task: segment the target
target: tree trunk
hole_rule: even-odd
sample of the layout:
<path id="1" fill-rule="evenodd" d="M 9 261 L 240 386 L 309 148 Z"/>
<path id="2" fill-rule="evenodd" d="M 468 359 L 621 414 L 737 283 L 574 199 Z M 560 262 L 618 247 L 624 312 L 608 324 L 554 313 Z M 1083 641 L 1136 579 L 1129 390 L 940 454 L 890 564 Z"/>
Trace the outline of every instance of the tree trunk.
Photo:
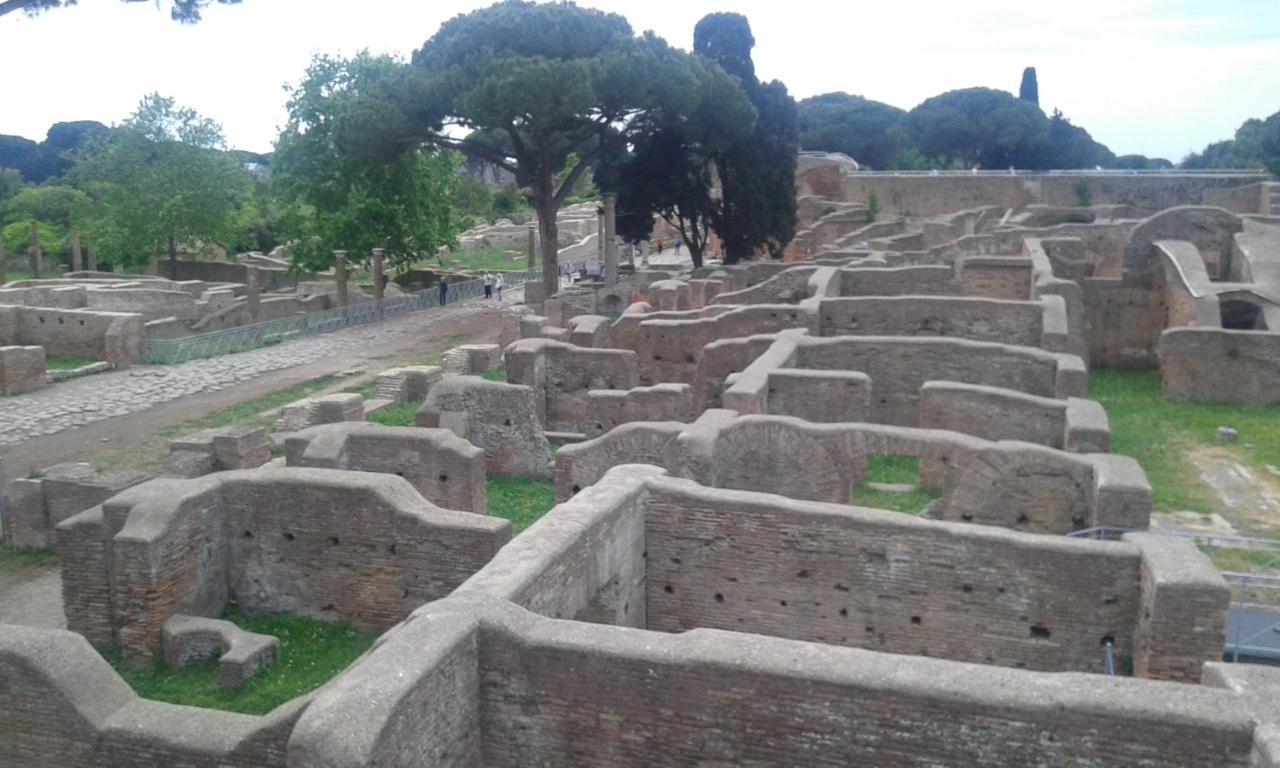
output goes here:
<path id="1" fill-rule="evenodd" d="M 168 253 L 170 264 L 170 279 L 177 281 L 177 258 L 176 241 L 174 235 L 168 236 Z"/>
<path id="2" fill-rule="evenodd" d="M 534 188 L 542 261 L 544 290 L 547 297 L 554 295 L 559 289 L 558 249 L 558 228 L 556 219 L 559 206 L 555 198 L 553 178 L 544 163 Z"/>

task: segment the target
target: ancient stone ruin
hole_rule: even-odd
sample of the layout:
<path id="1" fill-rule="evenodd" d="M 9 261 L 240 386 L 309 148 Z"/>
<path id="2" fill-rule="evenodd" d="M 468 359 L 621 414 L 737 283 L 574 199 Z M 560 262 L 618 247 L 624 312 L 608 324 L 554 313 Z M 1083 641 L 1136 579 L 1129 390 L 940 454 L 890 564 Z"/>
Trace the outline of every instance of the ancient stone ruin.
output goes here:
<path id="1" fill-rule="evenodd" d="M 458 346 L 434 366 L 397 367 L 377 375 L 372 401 L 350 393 L 319 396 L 284 408 L 273 430 L 211 432 L 175 441 L 167 479 L 77 477 L 74 493 L 59 491 L 58 471 L 24 481 L 17 531 L 32 540 L 52 533 L 60 554 L 69 631 L 0 631 L 0 765 L 491 766 L 556 765 L 679 765 L 1280 766 L 1280 670 L 1222 662 L 1230 589 L 1194 543 L 1150 532 L 1153 487 L 1137 461 L 1112 453 L 1109 416 L 1088 394 L 1089 366 L 1160 366 L 1167 397 L 1261 403 L 1279 400 L 1280 223 L 1271 210 L 1273 186 L 1248 175 L 863 175 L 837 157 L 802 161 L 799 233 L 784 259 L 681 270 L 608 267 L 609 280 L 527 293 L 528 308 L 503 320 L 507 344 Z M 250 612 L 286 611 L 385 630 L 373 648 L 322 687 L 257 717 L 140 700 L 90 644 L 115 644 L 129 665 L 217 657 L 224 686 L 242 686 L 277 653 L 271 641 L 217 621 L 228 599 Z M 485 514 L 488 477 L 553 478 L 557 505 L 516 537 L 507 521 Z M 890 459 L 916 468 L 908 490 L 928 497 L 918 515 L 854 504 L 875 463 Z M 374 426 L 364 416 L 389 404 L 416 410 L 415 427 Z M 1089 184 L 1094 206 L 1076 206 L 1076 185 Z M 868 193 L 876 192 L 883 215 L 868 222 Z"/>

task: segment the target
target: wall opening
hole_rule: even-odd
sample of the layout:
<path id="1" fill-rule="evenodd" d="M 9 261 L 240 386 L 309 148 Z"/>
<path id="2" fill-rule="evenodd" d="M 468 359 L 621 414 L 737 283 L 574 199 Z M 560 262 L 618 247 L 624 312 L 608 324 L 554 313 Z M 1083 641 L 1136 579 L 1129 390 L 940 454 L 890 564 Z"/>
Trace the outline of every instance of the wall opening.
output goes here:
<path id="1" fill-rule="evenodd" d="M 1220 301 L 1220 311 L 1222 328 L 1232 330 L 1267 330 L 1266 320 L 1261 306 L 1249 301 L 1236 299 Z"/>

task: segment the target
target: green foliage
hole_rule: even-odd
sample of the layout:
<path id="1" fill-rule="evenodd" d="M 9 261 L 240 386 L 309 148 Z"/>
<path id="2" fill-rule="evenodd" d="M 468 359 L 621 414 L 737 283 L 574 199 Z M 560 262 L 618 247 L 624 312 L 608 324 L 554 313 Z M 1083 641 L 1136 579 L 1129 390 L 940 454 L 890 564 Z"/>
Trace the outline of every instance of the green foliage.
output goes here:
<path id="1" fill-rule="evenodd" d="M 919 514 L 933 501 L 939 498 L 939 494 L 919 487 L 919 463 L 916 457 L 897 455 L 874 455 L 867 457 L 867 473 L 865 481 L 852 489 L 850 501 L 853 505 L 914 514 Z M 883 490 L 870 487 L 869 483 L 909 485 L 917 486 L 910 490 L 902 491 Z"/>
<path id="2" fill-rule="evenodd" d="M 231 236 L 237 202 L 249 193 L 250 178 L 245 169 L 226 153 L 220 126 L 190 109 L 177 106 L 173 100 L 154 93 L 143 98 L 137 110 L 104 143 L 94 144 L 79 153 L 72 172 L 94 202 L 84 227 L 88 242 L 93 243 L 103 264 L 141 265 L 166 244 L 171 258 L 176 258 L 176 244 L 197 241 L 221 241 Z"/>
<path id="3" fill-rule="evenodd" d="M 772 257 L 779 258 L 795 232 L 796 202 L 794 177 L 799 146 L 799 121 L 796 103 L 781 82 L 759 83 L 750 64 L 750 50 L 754 42 L 746 18 L 739 15 L 722 13 L 707 16 L 695 27 L 694 52 L 717 63 L 737 79 L 758 114 L 751 136 L 712 156 L 720 186 L 719 202 L 710 210 L 710 223 L 722 241 L 726 264 L 751 258 L 758 249 L 767 249 Z"/>
<path id="4" fill-rule="evenodd" d="M 1280 111 L 1263 120 L 1254 118 L 1246 120 L 1236 131 L 1233 138 L 1209 144 L 1199 153 L 1192 153 L 1182 160 L 1181 167 L 1188 169 L 1268 169 L 1273 175 L 1280 172 Z"/>
<path id="5" fill-rule="evenodd" d="M 1153 502 L 1156 509 L 1164 511 L 1191 510 L 1207 513 L 1213 511 L 1212 492 L 1199 479 L 1200 472 L 1187 458 L 1186 451 L 1199 446 L 1214 446 L 1218 426 L 1229 426 L 1238 430 L 1241 442 L 1227 448 L 1261 475 L 1267 474 L 1266 465 L 1280 463 L 1280 406 L 1274 405 L 1265 407 L 1207 403 L 1172 402 L 1162 399 L 1160 373 L 1156 370 L 1093 369 L 1090 374 L 1089 392 L 1106 410 L 1111 425 L 1111 452 L 1136 458 L 1146 473 L 1153 489 Z"/>
<path id="6" fill-rule="evenodd" d="M 13 168 L 8 168 L 0 167 L 0 205 L 4 204 L 18 193 L 24 187 L 24 183 L 21 173 Z"/>
<path id="7" fill-rule="evenodd" d="M 353 262 L 367 261 L 373 248 L 383 248 L 391 265 L 402 268 L 423 253 L 433 253 L 441 246 L 453 243 L 462 226 L 451 205 L 457 159 L 453 153 L 430 152 L 413 145 L 369 147 L 357 139 L 372 125 L 393 121 L 395 109 L 390 100 L 404 66 L 396 58 L 362 52 L 349 60 L 322 55 L 314 57 L 301 83 L 290 92 L 288 123 L 278 140 L 272 160 L 273 184 L 289 215 L 284 218 L 286 231 L 300 243 L 289 251 L 295 264 L 319 270 L 332 265 L 332 249 L 349 250 Z"/>
<path id="8" fill-rule="evenodd" d="M 91 358 L 80 356 L 46 356 L 45 364 L 46 370 L 72 370 L 96 363 L 98 360 Z"/>
<path id="9" fill-rule="evenodd" d="M 345 669 L 372 645 L 379 632 L 355 629 L 348 623 L 329 623 L 306 617 L 285 614 L 244 616 L 233 608 L 223 617 L 247 631 L 275 636 L 281 641 L 277 661 L 258 673 L 244 688 L 224 691 L 219 684 L 217 663 L 213 661 L 180 669 L 171 668 L 160 657 L 150 666 L 132 670 L 123 664 L 118 650 L 102 649 L 102 654 L 139 696 L 152 700 L 254 715 L 266 714 L 280 705 L 315 689 Z"/>
<path id="10" fill-rule="evenodd" d="M 1089 207 L 1092 203 L 1092 191 L 1088 182 L 1082 179 L 1073 185 L 1073 192 L 1078 207 Z"/>
<path id="11" fill-rule="evenodd" d="M 403 427 L 410 427 L 415 426 L 415 417 L 417 410 L 421 407 L 421 403 L 405 403 L 398 405 L 392 406 L 367 414 L 366 419 L 368 421 L 386 426 Z"/>
<path id="12" fill-rule="evenodd" d="M 881 209 L 877 193 L 874 191 L 870 191 L 867 197 L 867 222 L 871 223 L 875 221 L 879 214 Z"/>
<path id="13" fill-rule="evenodd" d="M 1280 112 L 1277 112 L 1266 119 L 1260 128 L 1258 141 L 1261 159 L 1264 166 L 1273 177 L 1280 178 Z"/>
<path id="14" fill-rule="evenodd" d="M 406 122 L 438 145 L 458 149 L 515 174 L 518 186 L 529 189 L 538 218 L 545 279 L 555 280 L 558 248 L 555 215 L 561 204 L 574 192 L 578 179 L 604 155 L 628 144 L 652 124 L 655 111 L 673 115 L 692 113 L 703 96 L 706 69 L 650 32 L 636 38 L 624 17 L 566 3 L 537 4 L 520 0 L 506 0 L 447 21 L 413 56 L 414 79 L 407 83 L 401 100 L 403 121 L 388 119 L 379 127 L 383 145 L 394 141 Z M 498 141 L 454 138 L 446 129 L 451 125 L 482 132 Z"/>
<path id="15" fill-rule="evenodd" d="M 904 155 L 911 147 L 903 125 L 907 112 L 894 106 L 844 93 L 827 93 L 803 100 L 798 103 L 801 147 L 808 150 L 844 153 L 865 167 L 880 169 L 904 168 Z"/>
<path id="16" fill-rule="evenodd" d="M 554 484 L 550 481 L 516 477 L 489 476 L 486 483 L 486 501 L 487 513 L 511 521 L 513 535 L 519 533 L 542 517 L 555 506 Z"/>
<path id="17" fill-rule="evenodd" d="M 501 382 L 507 382 L 507 372 L 504 364 L 497 369 L 490 371 L 482 372 L 481 378 L 492 381 Z"/>
<path id="18" fill-rule="evenodd" d="M 11 572 L 21 570 L 52 568 L 57 567 L 59 563 L 56 551 L 53 546 L 41 547 L 28 547 L 10 548 L 7 542 L 0 541 L 0 571 L 6 571 Z"/>
<path id="19" fill-rule="evenodd" d="M 47 224 L 63 228 L 67 228 L 77 223 L 86 216 L 91 206 L 90 198 L 82 192 L 71 187 L 48 185 L 24 188 L 6 202 L 0 209 L 0 221 L 7 222 L 35 220 Z"/>
<path id="20" fill-rule="evenodd" d="M 33 254 L 30 221 L 19 221 L 7 225 L 0 229 L 0 241 L 4 242 L 5 252 L 10 255 Z M 42 223 L 37 223 L 41 249 L 46 258 L 57 258 L 65 252 L 66 244 L 63 231 L 57 227 Z"/>
<path id="21" fill-rule="evenodd" d="M 966 167 L 1005 168 L 1011 166 L 1025 168 L 1038 167 L 1038 153 L 1047 140 L 1048 126 L 1043 114 L 1035 105 L 1015 98 L 1007 92 L 984 88 L 969 88 L 948 92 L 928 99 L 908 113 L 906 123 L 914 142 L 925 156 L 941 162 L 959 162 Z"/>
<path id="22" fill-rule="evenodd" d="M 1038 81 L 1035 67 L 1026 67 L 1023 72 L 1019 90 L 1019 99 L 1039 106 Z"/>
<path id="23" fill-rule="evenodd" d="M 221 4 L 238 4 L 243 0 L 172 0 L 170 7 L 170 15 L 173 20 L 185 24 L 194 24 L 201 20 L 203 10 L 214 2 Z M 50 9 L 78 5 L 77 0 L 12 0 L 0 4 L 0 16 L 22 9 L 28 16 L 33 16 Z M 122 0 L 126 2 L 137 2 L 137 0 Z M 156 6 L 161 5 L 157 0 Z"/>

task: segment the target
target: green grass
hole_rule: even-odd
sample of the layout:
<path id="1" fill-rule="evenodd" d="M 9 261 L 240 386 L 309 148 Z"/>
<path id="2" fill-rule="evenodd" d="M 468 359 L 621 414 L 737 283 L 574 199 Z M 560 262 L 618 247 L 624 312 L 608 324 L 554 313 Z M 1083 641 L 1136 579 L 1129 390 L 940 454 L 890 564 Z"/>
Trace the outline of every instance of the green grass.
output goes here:
<path id="1" fill-rule="evenodd" d="M 1213 491 L 1199 479 L 1199 471 L 1184 455 L 1189 448 L 1215 445 L 1217 427 L 1226 426 L 1239 430 L 1239 442 L 1226 447 L 1257 471 L 1266 473 L 1266 465 L 1280 466 L 1280 405 L 1261 407 L 1223 404 L 1170 402 L 1163 399 L 1159 372 L 1155 370 L 1094 369 L 1090 375 L 1090 397 L 1104 406 L 1110 420 L 1112 453 L 1134 457 L 1142 465 L 1153 488 L 1154 508 L 1164 511 L 1190 510 L 1208 514 L 1214 510 Z"/>
<path id="2" fill-rule="evenodd" d="M 1220 571 L 1239 572 L 1274 571 L 1280 568 L 1280 552 L 1261 550 L 1217 547 L 1208 547 L 1201 545 L 1200 549 L 1208 555 Z"/>
<path id="3" fill-rule="evenodd" d="M 915 457 L 900 455 L 873 455 L 867 457 L 867 475 L 864 483 L 854 487 L 851 494 L 850 503 L 854 505 L 915 514 L 921 513 L 929 503 L 940 497 L 938 493 L 918 487 L 906 492 L 891 492 L 868 487 L 867 483 L 903 484 L 916 485 L 919 481 L 919 461 Z"/>
<path id="4" fill-rule="evenodd" d="M 507 382 L 507 372 L 504 364 L 495 370 L 481 373 L 481 378 L 492 381 L 503 382 L 503 383 Z"/>
<path id="5" fill-rule="evenodd" d="M 461 262 L 462 268 L 474 271 L 519 271 L 527 269 L 527 253 L 523 244 L 513 244 L 509 246 L 491 246 L 473 251 L 457 253 L 442 257 L 439 262 L 435 259 L 426 259 L 415 264 L 416 267 L 430 269 L 449 268 L 453 261 Z M 513 260 L 503 255 L 508 250 L 521 252 L 521 260 Z"/>
<path id="6" fill-rule="evenodd" d="M 30 547 L 10 548 L 6 542 L 0 542 L 0 570 L 9 571 L 14 571 L 38 568 L 48 568 L 57 567 L 58 561 L 55 549 L 51 546 L 43 547 Z"/>
<path id="7" fill-rule="evenodd" d="M 414 402 L 393 406 L 366 415 L 367 421 L 388 426 L 405 427 L 414 427 L 415 414 L 422 404 Z"/>
<path id="8" fill-rule="evenodd" d="M 217 663 L 213 661 L 181 669 L 172 669 L 161 660 L 140 669 L 125 669 L 117 650 L 103 650 L 102 654 L 141 697 L 164 702 L 256 715 L 265 714 L 281 704 L 315 689 L 346 668 L 373 644 L 379 632 L 356 630 L 348 623 L 332 623 L 286 614 L 247 617 L 232 611 L 225 617 L 245 630 L 274 636 L 280 639 L 279 657 L 275 663 L 261 671 L 242 689 L 225 691 L 219 686 Z"/>
<path id="9" fill-rule="evenodd" d="M 71 370 L 93 364 L 99 361 L 91 358 L 80 356 L 47 356 L 45 362 L 46 370 Z"/>
<path id="10" fill-rule="evenodd" d="M 342 377 L 335 375 L 326 375 L 293 385 L 259 397 L 239 403 L 158 431 L 143 442 L 118 448 L 108 448 L 94 456 L 92 463 L 99 469 L 128 466 L 145 472 L 157 473 L 164 467 L 168 452 L 167 444 L 169 440 L 201 430 L 233 425 L 270 427 L 277 415 L 264 415 L 267 412 L 330 387 L 341 381 Z"/>
<path id="11" fill-rule="evenodd" d="M 549 511 L 555 505 L 554 484 L 550 481 L 522 478 L 490 476 L 487 480 L 486 491 L 487 510 L 489 514 L 509 520 L 513 527 L 513 534 L 518 534 Z"/>

